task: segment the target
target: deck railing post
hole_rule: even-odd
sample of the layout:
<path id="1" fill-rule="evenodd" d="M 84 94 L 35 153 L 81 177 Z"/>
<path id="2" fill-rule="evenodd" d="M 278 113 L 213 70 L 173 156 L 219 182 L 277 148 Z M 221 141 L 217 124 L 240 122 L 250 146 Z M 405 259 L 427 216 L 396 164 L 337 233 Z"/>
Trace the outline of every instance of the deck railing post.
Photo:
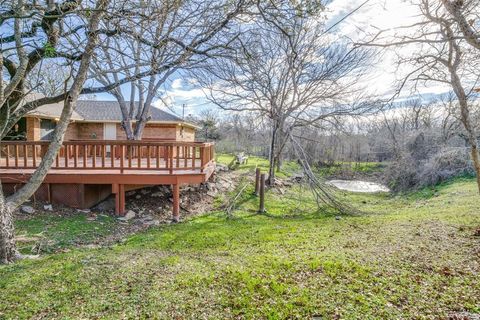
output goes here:
<path id="1" fill-rule="evenodd" d="M 172 174 L 181 170 L 188 170 L 205 172 L 213 160 L 214 154 L 213 144 L 209 143 L 188 142 L 146 141 L 78 141 L 65 141 L 54 159 L 52 169 L 65 169 L 74 168 L 80 170 L 116 169 L 121 171 L 128 170 L 157 170 Z M 42 159 L 48 147 L 48 141 L 4 141 L 2 145 L 0 164 L 4 167 L 20 169 L 25 168 L 36 168 Z"/>
<path id="2" fill-rule="evenodd" d="M 120 169 L 122 174 L 124 171 L 124 166 L 125 150 L 124 145 L 120 145 Z"/>
<path id="3" fill-rule="evenodd" d="M 202 146 L 200 147 L 200 151 L 201 167 L 201 172 L 205 171 L 204 170 L 205 162 L 205 155 L 204 148 L 206 147 Z"/>
<path id="4" fill-rule="evenodd" d="M 169 170 L 170 168 L 169 173 L 172 174 L 173 174 L 173 146 L 171 145 L 169 145 L 168 148 L 169 151 L 168 152 Z"/>

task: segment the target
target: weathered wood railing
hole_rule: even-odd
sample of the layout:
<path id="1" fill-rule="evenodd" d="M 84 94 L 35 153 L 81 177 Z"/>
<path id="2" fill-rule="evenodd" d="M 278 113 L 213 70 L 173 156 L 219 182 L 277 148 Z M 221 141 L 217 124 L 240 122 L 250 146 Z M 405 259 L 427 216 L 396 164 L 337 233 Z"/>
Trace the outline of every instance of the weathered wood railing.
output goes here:
<path id="1" fill-rule="evenodd" d="M 55 159 L 52 169 L 76 169 L 80 170 L 87 169 L 107 169 L 132 170 L 165 170 L 171 173 L 180 170 L 198 170 L 203 171 L 214 159 L 214 143 L 184 142 L 144 141 L 92 140 L 90 141 L 65 141 Z M 30 169 L 38 167 L 49 145 L 49 141 L 1 141 L 0 146 L 0 168 Z"/>

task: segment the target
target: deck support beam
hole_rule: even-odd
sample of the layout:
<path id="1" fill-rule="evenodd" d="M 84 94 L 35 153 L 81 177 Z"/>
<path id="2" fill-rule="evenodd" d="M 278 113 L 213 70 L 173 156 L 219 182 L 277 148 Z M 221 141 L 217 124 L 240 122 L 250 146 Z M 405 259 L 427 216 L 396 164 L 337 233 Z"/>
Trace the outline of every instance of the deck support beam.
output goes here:
<path id="1" fill-rule="evenodd" d="M 179 222 L 180 218 L 180 194 L 179 185 L 178 183 L 172 185 L 173 201 L 172 214 L 173 212 L 173 221 L 175 222 Z"/>
<path id="2" fill-rule="evenodd" d="M 125 185 L 123 184 L 113 184 L 112 187 L 112 191 L 115 195 L 115 213 L 118 215 L 124 215 L 125 213 Z"/>

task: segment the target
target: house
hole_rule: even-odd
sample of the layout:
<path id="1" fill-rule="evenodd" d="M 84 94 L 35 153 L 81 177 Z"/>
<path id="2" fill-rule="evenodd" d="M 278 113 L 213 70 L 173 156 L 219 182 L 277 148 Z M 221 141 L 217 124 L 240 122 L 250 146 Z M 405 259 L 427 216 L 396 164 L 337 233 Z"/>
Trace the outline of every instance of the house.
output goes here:
<path id="1" fill-rule="evenodd" d="M 150 119 L 146 125 L 141 141 L 126 140 L 126 136 L 121 124 L 121 111 L 117 102 L 109 101 L 94 101 L 80 100 L 72 116 L 63 143 L 52 166 L 33 198 L 78 208 L 88 208 L 103 200 L 111 194 L 115 195 L 116 214 L 125 214 L 125 191 L 132 190 L 151 185 L 171 185 L 173 196 L 173 218 L 178 220 L 180 210 L 179 201 L 180 185 L 197 184 L 208 181 L 215 168 L 215 156 L 213 143 L 194 142 L 196 126 L 158 108 L 151 108 Z M 0 147 L 0 178 L 5 194 L 13 193 L 29 179 L 41 162 L 48 148 L 51 137 L 61 113 L 63 103 L 42 106 L 29 113 L 17 123 Z"/>
<path id="2" fill-rule="evenodd" d="M 121 110 L 117 101 L 78 100 L 76 109 L 72 115 L 70 124 L 65 135 L 65 140 L 69 141 L 82 140 L 126 140 L 126 135 L 121 125 L 122 117 Z M 64 103 L 57 103 L 42 106 L 31 112 L 25 117 L 21 119 L 5 140 L 49 141 L 62 110 Z M 150 119 L 147 123 L 141 139 L 150 140 L 173 141 L 195 141 L 195 136 L 196 126 L 183 120 L 176 116 L 153 106 L 150 111 Z"/>

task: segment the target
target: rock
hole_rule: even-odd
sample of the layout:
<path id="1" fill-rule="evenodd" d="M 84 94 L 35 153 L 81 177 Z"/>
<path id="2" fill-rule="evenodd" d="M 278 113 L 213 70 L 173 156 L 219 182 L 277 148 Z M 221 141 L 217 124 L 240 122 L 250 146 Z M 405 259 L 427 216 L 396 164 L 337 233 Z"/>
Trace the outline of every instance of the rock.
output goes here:
<path id="1" fill-rule="evenodd" d="M 340 216 L 336 216 L 335 219 L 336 220 L 341 220 L 341 217 Z"/>
<path id="2" fill-rule="evenodd" d="M 161 192 L 154 192 L 156 193 L 152 193 L 151 196 L 152 197 L 162 197 L 164 194 Z"/>
<path id="3" fill-rule="evenodd" d="M 101 248 L 101 246 L 97 244 L 88 244 L 84 246 L 84 248 L 91 249 L 97 249 Z"/>
<path id="4" fill-rule="evenodd" d="M 145 215 L 142 219 L 142 221 L 150 221 L 154 219 L 152 215 Z"/>
<path id="5" fill-rule="evenodd" d="M 19 257 L 22 259 L 36 260 L 40 259 L 41 256 L 37 254 L 38 255 L 23 254 Z"/>
<path id="6" fill-rule="evenodd" d="M 305 178 L 304 174 L 302 173 L 299 173 L 292 175 L 290 178 L 291 181 L 300 182 Z"/>
<path id="7" fill-rule="evenodd" d="M 229 171 L 229 169 L 227 165 L 217 163 L 215 169 L 216 172 L 224 172 Z"/>
<path id="8" fill-rule="evenodd" d="M 169 187 L 164 185 L 162 185 L 158 186 L 159 193 L 160 192 L 164 193 L 168 193 L 170 192 L 170 188 Z"/>
<path id="9" fill-rule="evenodd" d="M 136 191 L 134 190 L 130 191 L 129 191 L 124 194 L 127 196 L 132 196 L 136 194 Z"/>
<path id="10" fill-rule="evenodd" d="M 141 188 L 140 193 L 144 195 L 151 193 L 151 191 L 147 189 L 142 189 Z"/>
<path id="11" fill-rule="evenodd" d="M 135 218 L 136 214 L 134 211 L 130 210 L 125 214 L 125 216 L 118 218 L 118 220 L 123 221 L 128 221 L 134 218 Z"/>
<path id="12" fill-rule="evenodd" d="M 115 200 L 113 197 L 109 197 L 109 198 L 101 202 L 95 206 L 95 210 L 96 209 L 99 211 L 105 211 L 114 210 L 115 208 Z"/>
<path id="13" fill-rule="evenodd" d="M 289 181 L 283 181 L 283 186 L 289 187 L 293 186 L 293 183 Z"/>
<path id="14" fill-rule="evenodd" d="M 28 214 L 32 214 L 35 213 L 35 209 L 34 208 L 30 206 L 24 205 L 25 206 L 21 206 L 21 212 Z"/>
<path id="15" fill-rule="evenodd" d="M 207 194 L 209 196 L 213 198 L 216 196 L 217 192 L 212 191 L 208 191 Z"/>
<path id="16" fill-rule="evenodd" d="M 152 220 L 143 221 L 143 224 L 147 226 L 156 226 L 160 225 L 160 221 L 156 219 Z"/>
<path id="17" fill-rule="evenodd" d="M 227 190 L 229 191 L 234 189 L 235 188 L 233 182 L 229 180 L 223 179 L 219 179 L 219 180 L 216 185 L 216 188 L 220 190 Z"/>
<path id="18" fill-rule="evenodd" d="M 95 214 L 90 214 L 90 215 L 86 217 L 87 221 L 95 221 L 97 219 L 97 215 Z"/>
<path id="19" fill-rule="evenodd" d="M 135 199 L 136 198 L 137 199 L 141 199 L 141 195 L 136 195 Z"/>
<path id="20" fill-rule="evenodd" d="M 43 206 L 44 210 L 49 211 L 53 211 L 53 207 L 52 204 L 47 204 Z"/>
<path id="21" fill-rule="evenodd" d="M 89 213 L 92 211 L 89 209 L 77 209 L 77 212 L 84 213 Z"/>
<path id="22" fill-rule="evenodd" d="M 207 190 L 212 191 L 210 190 L 214 190 L 216 189 L 216 185 L 215 184 L 211 182 L 207 182 L 206 185 Z"/>

